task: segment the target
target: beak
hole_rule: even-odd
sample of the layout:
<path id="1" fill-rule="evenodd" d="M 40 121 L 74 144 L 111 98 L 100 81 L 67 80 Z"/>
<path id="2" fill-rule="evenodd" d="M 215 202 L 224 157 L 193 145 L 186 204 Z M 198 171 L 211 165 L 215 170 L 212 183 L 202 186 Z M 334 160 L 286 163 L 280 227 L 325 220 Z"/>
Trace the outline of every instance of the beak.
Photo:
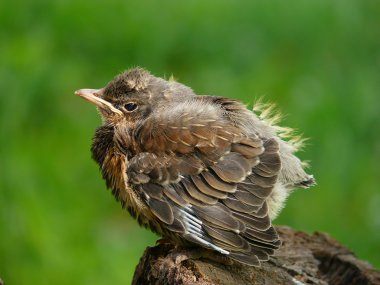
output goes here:
<path id="1" fill-rule="evenodd" d="M 116 114 L 121 115 L 123 114 L 120 110 L 116 108 L 109 102 L 99 97 L 103 95 L 103 89 L 81 89 L 76 91 L 75 90 L 75 94 L 92 103 L 102 110 L 110 114 Z"/>

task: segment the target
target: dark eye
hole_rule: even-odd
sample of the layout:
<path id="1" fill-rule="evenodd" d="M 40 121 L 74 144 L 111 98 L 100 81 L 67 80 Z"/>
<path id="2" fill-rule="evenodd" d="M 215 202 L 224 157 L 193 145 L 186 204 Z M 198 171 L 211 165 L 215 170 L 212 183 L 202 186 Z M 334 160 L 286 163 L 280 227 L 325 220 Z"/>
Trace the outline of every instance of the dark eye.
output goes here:
<path id="1" fill-rule="evenodd" d="M 131 102 L 124 105 L 125 110 L 128 110 L 126 111 L 131 112 L 137 109 L 138 105 L 135 103 Z"/>

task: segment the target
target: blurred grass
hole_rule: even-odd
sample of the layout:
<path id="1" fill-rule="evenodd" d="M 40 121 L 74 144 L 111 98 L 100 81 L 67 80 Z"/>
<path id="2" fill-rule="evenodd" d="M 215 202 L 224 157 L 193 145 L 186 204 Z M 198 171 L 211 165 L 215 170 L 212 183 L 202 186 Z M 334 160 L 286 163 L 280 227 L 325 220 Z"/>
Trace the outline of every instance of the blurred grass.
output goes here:
<path id="1" fill-rule="evenodd" d="M 139 65 L 147 68 L 157 75 L 168 77 L 172 74 L 200 94 L 214 94 L 238 98 L 249 104 L 257 97 L 265 95 L 266 100 L 275 102 L 286 115 L 283 124 L 295 127 L 311 138 L 305 152 L 300 154 L 304 159 L 311 160 L 312 170 L 318 181 L 318 186 L 308 191 L 300 190 L 290 197 L 287 207 L 276 222 L 311 232 L 315 230 L 328 232 L 353 250 L 360 257 L 380 268 L 380 167 L 380 93 L 380 3 L 376 1 L 245 1 L 111 1 L 0 1 L 0 276 L 9 284 L 129 284 L 134 268 L 145 247 L 153 244 L 157 237 L 137 225 L 114 201 L 101 179 L 96 164 L 91 161 L 89 149 L 93 130 L 101 122 L 93 107 L 73 95 L 74 90 L 86 87 L 101 87 L 117 73 L 127 68 Z"/>

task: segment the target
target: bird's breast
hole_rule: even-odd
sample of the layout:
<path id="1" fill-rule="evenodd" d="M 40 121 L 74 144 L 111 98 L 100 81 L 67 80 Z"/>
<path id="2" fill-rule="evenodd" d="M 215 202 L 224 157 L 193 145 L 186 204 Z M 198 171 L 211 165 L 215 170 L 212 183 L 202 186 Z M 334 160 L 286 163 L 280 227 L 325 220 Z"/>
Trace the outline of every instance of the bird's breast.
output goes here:
<path id="1" fill-rule="evenodd" d="M 127 209 L 132 216 L 137 219 L 141 225 L 148 227 L 147 222 L 151 218 L 151 213 L 138 192 L 128 182 L 127 172 L 128 164 L 128 156 L 125 149 L 129 144 L 125 144 L 127 137 L 119 135 L 122 133 L 119 128 L 115 128 L 115 126 L 105 125 L 96 130 L 91 150 L 93 159 L 96 161 L 100 168 L 102 175 L 106 182 L 107 188 L 111 189 L 114 197 L 121 202 L 122 206 Z M 121 144 L 125 145 L 121 150 L 120 146 Z"/>
<path id="2" fill-rule="evenodd" d="M 138 192 L 128 183 L 127 170 L 127 164 L 128 162 L 125 155 L 120 153 L 116 150 L 108 152 L 101 166 L 102 175 L 106 182 L 108 188 L 112 189 L 112 193 L 116 200 L 120 201 L 123 207 L 127 209 L 130 214 L 135 218 L 136 218 L 141 225 L 147 227 L 148 225 L 146 224 L 150 218 L 151 214 L 147 206 L 140 196 Z"/>

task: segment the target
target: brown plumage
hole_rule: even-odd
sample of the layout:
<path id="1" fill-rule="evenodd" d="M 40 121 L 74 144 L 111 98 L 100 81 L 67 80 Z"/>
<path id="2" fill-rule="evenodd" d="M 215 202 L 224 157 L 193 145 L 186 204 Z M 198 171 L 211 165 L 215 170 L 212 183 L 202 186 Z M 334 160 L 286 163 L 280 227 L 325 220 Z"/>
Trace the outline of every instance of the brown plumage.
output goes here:
<path id="1" fill-rule="evenodd" d="M 126 71 L 118 76 L 101 90 L 85 89 L 78 90 L 76 94 L 96 105 L 103 119 L 103 125 L 96 130 L 92 146 L 93 159 L 99 164 L 102 174 L 113 194 L 140 224 L 177 244 L 195 244 L 215 251 L 246 264 L 259 266 L 261 260 L 266 260 L 281 243 L 271 222 L 281 209 L 288 194 L 295 187 L 308 187 L 314 183 L 314 178 L 304 172 L 301 161 L 293 154 L 297 144 L 284 141 L 281 137 L 281 129 L 261 119 L 239 102 L 231 99 L 213 96 L 196 96 L 190 88 L 173 81 L 167 81 L 153 76 L 143 69 L 137 68 Z"/>

